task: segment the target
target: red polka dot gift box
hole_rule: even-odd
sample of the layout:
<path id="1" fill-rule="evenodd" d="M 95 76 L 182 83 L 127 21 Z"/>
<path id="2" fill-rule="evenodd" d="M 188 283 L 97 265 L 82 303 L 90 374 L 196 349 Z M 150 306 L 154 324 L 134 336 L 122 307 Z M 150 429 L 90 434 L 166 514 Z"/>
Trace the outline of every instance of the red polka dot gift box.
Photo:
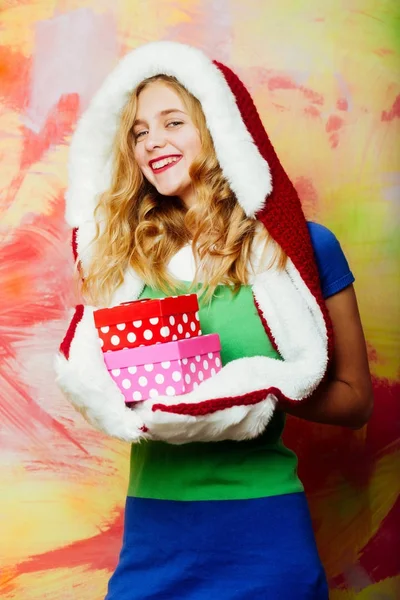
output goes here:
<path id="1" fill-rule="evenodd" d="M 129 302 L 110 308 L 99 309 L 94 312 L 94 318 L 103 352 L 113 351 L 128 348 L 134 348 L 140 346 L 145 346 L 191 338 L 201 334 L 197 294 L 189 294 L 158 299 L 148 299 Z"/>
<path id="2" fill-rule="evenodd" d="M 194 389 L 204 380 L 213 376 L 221 369 L 220 344 L 219 334 L 209 334 L 203 336 L 150 346 L 127 349 L 104 353 L 104 359 L 111 376 L 114 380 L 123 394 L 127 403 L 135 402 L 149 398 L 155 398 L 160 395 L 174 396 L 188 392 Z"/>

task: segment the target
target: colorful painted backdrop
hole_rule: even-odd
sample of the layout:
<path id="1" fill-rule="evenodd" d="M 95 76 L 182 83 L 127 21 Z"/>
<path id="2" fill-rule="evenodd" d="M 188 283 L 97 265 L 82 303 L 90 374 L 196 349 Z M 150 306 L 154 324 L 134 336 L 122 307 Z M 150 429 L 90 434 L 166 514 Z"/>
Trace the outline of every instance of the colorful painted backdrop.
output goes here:
<path id="1" fill-rule="evenodd" d="M 0 596 L 6 600 L 62 599 L 101 600 L 118 555 L 128 468 L 128 447 L 94 432 L 61 396 L 54 383 L 52 357 L 67 325 L 67 310 L 75 303 L 68 230 L 63 222 L 68 146 L 77 120 L 105 76 L 123 54 L 147 40 L 170 39 L 194 44 L 235 68 L 249 87 L 272 139 L 301 196 L 307 216 L 330 226 L 340 239 L 354 271 L 375 386 L 376 408 L 369 426 L 358 432 L 290 420 L 285 440 L 299 452 L 301 473 L 307 489 L 321 555 L 329 578 L 332 600 L 400 598 L 399 531 L 400 522 L 399 357 L 399 210 L 400 31 L 396 0 L 281 0 L 277 3 L 258 0 L 127 0 L 2 0 L 0 6 L 0 177 L 1 186 L 0 295 L 0 482 Z"/>

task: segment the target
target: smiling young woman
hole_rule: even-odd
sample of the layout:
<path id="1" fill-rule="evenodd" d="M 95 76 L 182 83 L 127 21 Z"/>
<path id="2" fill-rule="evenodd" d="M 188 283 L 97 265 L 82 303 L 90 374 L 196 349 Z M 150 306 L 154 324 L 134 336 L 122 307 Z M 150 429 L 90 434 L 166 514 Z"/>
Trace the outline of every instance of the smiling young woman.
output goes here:
<path id="1" fill-rule="evenodd" d="M 196 199 L 196 195 L 192 185 L 190 174 L 190 168 L 202 149 L 202 145 L 199 131 L 192 119 L 179 94 L 169 87 L 170 83 L 157 80 L 147 83 L 141 90 L 138 96 L 136 117 L 133 126 L 133 130 L 135 142 L 134 157 L 146 180 L 154 186 L 158 193 L 162 195 L 179 197 L 187 208 L 194 205 Z M 164 108 L 170 106 L 176 108 Z"/>
<path id="2" fill-rule="evenodd" d="M 67 220 L 74 229 L 74 248 L 83 278 L 82 291 L 92 306 L 78 307 L 60 349 L 56 368 L 60 387 L 90 423 L 108 434 L 131 443 L 131 469 L 125 513 L 124 536 L 119 564 L 109 583 L 107 600 L 149 599 L 224 600 L 288 599 L 328 600 L 327 582 L 317 551 L 303 487 L 297 475 L 297 458 L 281 441 L 286 412 L 320 422 L 360 428 L 368 419 L 373 405 L 365 344 L 353 286 L 354 278 L 336 238 L 326 227 L 305 221 L 298 196 L 275 153 L 246 88 L 226 66 L 211 61 L 197 49 L 162 41 L 131 52 L 104 84 L 77 128 L 71 148 L 70 184 L 67 196 Z M 130 410 L 105 367 L 93 321 L 94 306 L 114 305 L 132 300 L 198 292 L 202 332 L 220 334 L 222 370 L 190 392 L 175 398 L 161 397 L 138 402 Z"/>
<path id="3" fill-rule="evenodd" d="M 157 75 L 142 81 L 133 92 L 123 109 L 113 148 L 115 162 L 111 186 L 101 197 L 96 210 L 104 216 L 107 227 L 102 229 L 97 223 L 96 258 L 88 269 L 82 284 L 83 293 L 93 302 L 104 302 L 123 281 L 126 268 L 130 265 L 143 280 L 167 293 L 174 289 L 178 282 L 167 267 L 177 252 L 190 242 L 195 249 L 194 258 L 198 267 L 193 280 L 193 289 L 201 281 L 206 282 L 205 298 L 211 298 L 218 284 L 233 284 L 235 292 L 242 283 L 248 283 L 248 267 L 257 221 L 247 216 L 235 197 L 221 171 L 212 140 L 200 102 L 173 76 Z M 279 246 L 273 243 L 267 229 L 258 227 L 258 243 L 273 246 L 272 262 L 276 262 L 282 269 L 285 265 L 285 255 Z M 171 156 L 179 156 L 179 163 L 172 162 L 160 169 L 154 169 L 154 163 Z"/>

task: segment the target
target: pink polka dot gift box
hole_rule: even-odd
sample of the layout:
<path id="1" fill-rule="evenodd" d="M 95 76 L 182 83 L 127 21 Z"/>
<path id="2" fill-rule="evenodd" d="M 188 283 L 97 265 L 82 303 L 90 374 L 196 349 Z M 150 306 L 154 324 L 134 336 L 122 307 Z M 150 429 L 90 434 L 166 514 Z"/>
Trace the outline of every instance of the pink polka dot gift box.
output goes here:
<path id="1" fill-rule="evenodd" d="M 160 299 L 146 299 L 126 303 L 110 308 L 99 309 L 94 312 L 94 318 L 103 352 L 145 346 L 191 338 L 201 334 L 198 309 L 198 301 L 196 293 L 187 295 L 173 296 Z"/>
<path id="2" fill-rule="evenodd" d="M 220 346 L 220 339 L 218 334 L 207 335 L 150 346 L 145 346 L 104 353 L 104 359 L 111 376 L 117 384 L 124 396 L 127 403 L 131 403 L 149 398 L 154 398 L 160 395 L 175 396 L 191 391 L 204 380 L 213 376 L 221 369 Z"/>

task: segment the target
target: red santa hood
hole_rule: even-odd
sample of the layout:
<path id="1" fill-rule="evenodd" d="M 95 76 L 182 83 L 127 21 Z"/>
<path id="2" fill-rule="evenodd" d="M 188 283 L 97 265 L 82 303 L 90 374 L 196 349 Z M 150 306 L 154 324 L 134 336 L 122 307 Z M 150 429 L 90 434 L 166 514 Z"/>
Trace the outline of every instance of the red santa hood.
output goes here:
<path id="1" fill-rule="evenodd" d="M 256 365 L 252 391 L 245 386 L 235 387 L 235 367 L 227 365 L 226 376 L 217 374 L 213 391 L 211 382 L 203 382 L 194 397 L 170 399 L 167 406 L 160 402 L 152 404 L 152 412 L 174 413 L 178 415 L 208 415 L 227 408 L 261 403 L 270 397 L 298 401 L 310 395 L 323 378 L 332 349 L 332 332 L 330 322 L 322 296 L 310 238 L 298 195 L 277 157 L 249 93 L 242 82 L 228 67 L 210 59 L 197 49 L 179 43 L 162 41 L 147 44 L 127 54 L 107 78 L 79 122 L 71 144 L 69 168 L 69 184 L 66 196 L 66 220 L 74 230 L 74 251 L 81 264 L 84 273 L 92 257 L 92 242 L 95 232 L 94 212 L 100 194 L 109 187 L 111 180 L 111 151 L 121 112 L 131 93 L 144 79 L 160 74 L 173 76 L 200 101 L 222 171 L 246 214 L 262 223 L 288 256 L 288 264 L 284 274 L 273 271 L 252 281 L 255 301 L 265 328 L 284 359 L 284 367 L 279 375 L 267 381 L 269 376 L 260 363 Z M 123 283 L 113 296 L 112 304 L 135 299 L 140 295 L 144 284 L 132 270 L 127 269 Z M 248 372 L 252 380 L 250 359 L 238 359 L 236 371 L 243 365 L 243 377 Z M 161 429 L 170 425 L 163 421 Z"/>

